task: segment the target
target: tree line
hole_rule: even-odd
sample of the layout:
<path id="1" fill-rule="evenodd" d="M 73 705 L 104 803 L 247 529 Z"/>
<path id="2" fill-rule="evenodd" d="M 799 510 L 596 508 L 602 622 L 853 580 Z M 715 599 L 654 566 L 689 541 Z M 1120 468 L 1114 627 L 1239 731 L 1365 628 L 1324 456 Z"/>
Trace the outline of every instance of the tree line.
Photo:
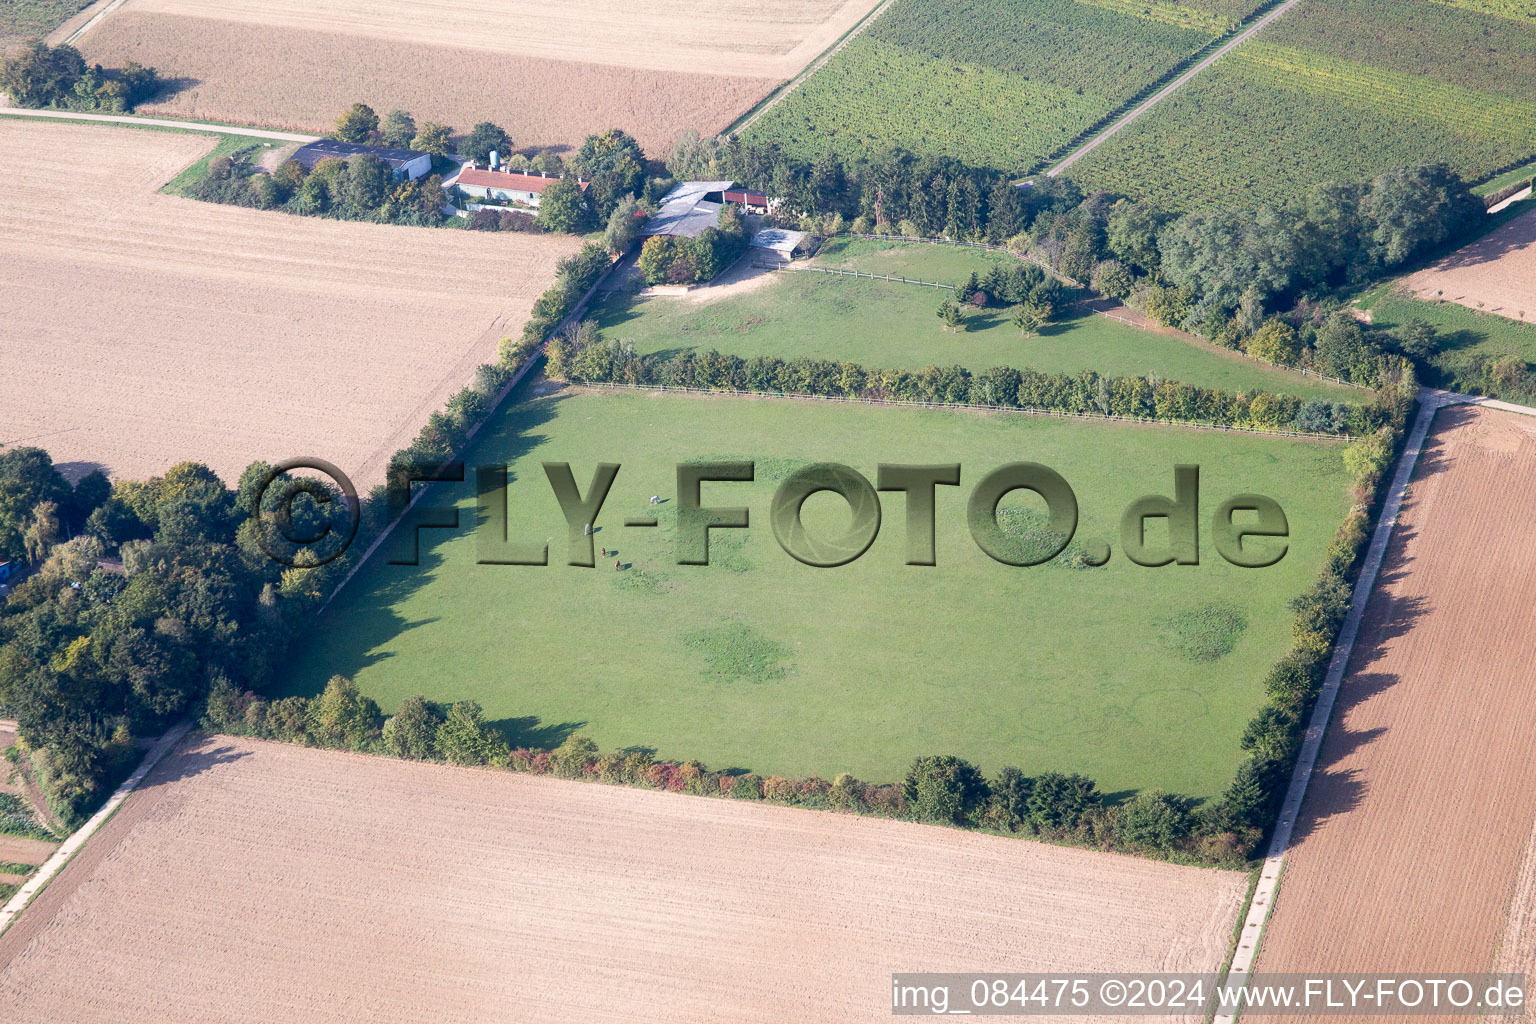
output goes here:
<path id="1" fill-rule="evenodd" d="M 358 536 L 345 555 L 321 566 L 307 550 L 294 546 L 292 567 L 273 562 L 264 546 L 275 541 L 270 525 L 289 479 L 281 476 L 265 495 L 266 537 L 252 511 L 256 488 L 272 467 L 253 462 L 232 490 L 204 465 L 185 462 L 150 480 L 110 482 L 97 470 L 70 487 L 42 448 L 0 449 L 0 561 L 12 561 L 28 571 L 7 597 L 0 598 L 0 711 L 17 719 L 50 806 L 65 824 L 77 824 L 105 797 L 136 761 L 135 737 L 155 735 L 221 686 L 263 687 L 283 663 L 290 640 L 389 522 L 383 486 L 362 498 Z M 478 367 L 474 380 L 433 413 L 410 445 L 395 455 L 391 465 L 436 465 L 456 452 L 499 392 L 539 349 L 539 343 L 504 339 L 497 362 Z M 320 506 L 295 502 L 295 536 L 317 536 Z"/>
<path id="2" fill-rule="evenodd" d="M 269 700 L 219 678 L 208 693 L 201 725 L 214 732 L 383 754 L 406 759 L 482 767 L 712 797 L 758 801 L 1030 836 L 1113 850 L 1237 865 L 1246 854 L 1235 836 L 1221 832 L 1222 819 L 1193 810 L 1189 800 L 1159 791 L 1146 791 L 1119 805 L 1108 804 L 1092 778 L 1050 771 L 1033 777 L 1007 765 L 989 779 L 972 763 L 951 755 L 917 757 L 900 782 L 870 783 L 844 773 L 827 780 L 708 769 L 702 762 L 661 760 L 644 747 L 603 753 L 589 737 L 575 732 L 553 749 L 512 747 L 473 700 L 441 705 L 418 694 L 403 701 L 394 715 L 388 717 L 346 677 L 334 676 L 316 698 L 291 697 Z"/>
<path id="3" fill-rule="evenodd" d="M 599 338 L 594 321 L 586 321 L 557 334 L 548 344 L 546 372 L 552 377 L 577 383 L 658 386 L 851 399 L 1034 409 L 1064 413 L 1271 430 L 1305 430 L 1316 433 L 1368 435 L 1390 420 L 1394 399 L 1381 396 L 1372 404 L 1348 405 L 1261 391 L 1233 393 L 1151 376 L 1111 377 L 1090 370 L 1069 374 L 999 366 L 976 373 L 957 365 L 917 370 L 870 368 L 851 362 L 799 357 L 790 359 L 685 351 L 664 357 L 637 353 L 631 343 Z"/>
<path id="4" fill-rule="evenodd" d="M 678 178 L 734 179 L 764 190 L 776 202 L 774 216 L 816 231 L 849 223 L 854 231 L 987 242 L 1030 254 L 1060 274 L 1145 311 L 1161 322 L 1245 352 L 1261 328 L 1271 328 L 1252 354 L 1310 368 L 1372 388 L 1395 384 L 1404 361 L 1423 358 L 1392 345 L 1358 346 L 1365 337 L 1334 329 L 1318 362 L 1310 362 L 1326 317 L 1316 315 L 1341 293 L 1387 274 L 1480 226 L 1485 206 L 1462 179 L 1443 164 L 1400 167 L 1360 182 L 1320 184 L 1290 205 L 1174 214 L 1151 203 L 1103 193 L 1086 195 L 1068 178 L 1039 177 L 1020 188 L 1005 175 L 942 156 L 918 156 L 896 148 L 873 158 L 846 160 L 830 152 L 812 163 L 788 155 L 772 142 L 747 142 L 735 136 L 705 139 L 692 132 L 681 134 L 666 160 L 669 173 Z M 1277 349 L 1273 335 L 1293 331 Z"/>
<path id="5" fill-rule="evenodd" d="M 157 94 L 164 85 L 154 69 L 129 60 L 121 69 L 106 70 L 100 64 L 88 65 L 77 49 L 68 45 L 53 47 L 33 38 L 9 56 L 0 58 L 0 88 L 15 106 L 31 108 L 51 108 L 81 111 L 127 112 Z"/>

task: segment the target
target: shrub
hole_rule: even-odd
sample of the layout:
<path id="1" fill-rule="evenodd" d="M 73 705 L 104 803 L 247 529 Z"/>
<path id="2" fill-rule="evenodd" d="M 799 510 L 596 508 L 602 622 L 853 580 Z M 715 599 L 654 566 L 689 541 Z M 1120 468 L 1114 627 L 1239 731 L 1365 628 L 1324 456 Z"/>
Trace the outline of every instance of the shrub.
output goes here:
<path id="1" fill-rule="evenodd" d="M 983 824 L 999 831 L 1012 832 L 1027 824 L 1028 818 L 1028 802 L 1035 782 L 1014 766 L 1004 766 L 990 785 L 990 796 L 983 814 Z"/>
<path id="2" fill-rule="evenodd" d="M 327 683 L 321 695 L 310 702 L 310 735 L 320 744 L 326 746 L 344 746 L 359 750 L 378 734 L 379 709 L 373 700 L 361 694 L 355 682 L 343 676 L 333 675 Z"/>
<path id="3" fill-rule="evenodd" d="M 1190 819 L 1186 800 L 1157 790 L 1141 792 L 1118 811 L 1117 834 L 1121 842 L 1135 849 L 1154 851 L 1170 852 L 1180 845 L 1189 833 Z"/>
<path id="4" fill-rule="evenodd" d="M 441 755 L 451 763 L 463 765 L 484 765 L 506 760 L 510 757 L 505 740 L 495 729 L 483 720 L 483 712 L 477 702 L 467 700 L 455 703 L 448 709 L 443 722 L 437 730 L 436 745 Z"/>
<path id="5" fill-rule="evenodd" d="M 759 775 L 749 773 L 736 776 L 729 790 L 729 797 L 737 799 L 747 799 L 758 800 L 764 798 L 763 781 Z"/>
<path id="6" fill-rule="evenodd" d="M 404 699 L 394 716 L 387 720 L 382 731 L 382 739 L 385 750 L 397 757 L 418 760 L 435 760 L 439 755 L 437 738 L 445 717 L 440 708 L 420 695 Z"/>
<path id="7" fill-rule="evenodd" d="M 1088 809 L 1098 806 L 1101 798 L 1093 781 L 1081 775 L 1049 772 L 1037 777 L 1027 803 L 1027 814 L 1030 825 L 1039 832 L 1058 835 L 1074 828 Z"/>
<path id="8" fill-rule="evenodd" d="M 598 748 L 595 742 L 583 734 L 577 733 L 571 735 L 557 748 L 551 754 L 551 766 L 555 775 L 569 779 L 581 778 L 585 773 L 587 764 L 598 756 Z"/>
<path id="9" fill-rule="evenodd" d="M 979 770 L 968 762 L 950 754 L 915 758 L 903 784 L 904 795 L 912 814 L 920 820 L 960 825 L 968 822 L 977 813 L 988 794 L 988 787 Z"/>

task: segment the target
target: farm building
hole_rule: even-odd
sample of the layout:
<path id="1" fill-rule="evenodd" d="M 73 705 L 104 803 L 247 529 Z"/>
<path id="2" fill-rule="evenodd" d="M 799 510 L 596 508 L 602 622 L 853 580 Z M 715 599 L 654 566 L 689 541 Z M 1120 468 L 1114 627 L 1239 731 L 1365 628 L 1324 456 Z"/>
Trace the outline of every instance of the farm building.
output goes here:
<path id="1" fill-rule="evenodd" d="M 456 182 L 458 188 L 468 196 L 535 207 L 539 205 L 541 193 L 561 179 L 557 176 L 547 176 L 537 172 L 529 173 L 515 173 L 467 168 L 460 172 Z M 586 181 L 578 181 L 580 187 L 585 191 L 590 183 Z"/>
<path id="2" fill-rule="evenodd" d="M 767 228 L 757 232 L 749 242 L 754 266 L 778 268 L 786 265 L 796 258 L 808 254 L 815 249 L 815 239 L 805 232 L 776 228 Z"/>
<path id="3" fill-rule="evenodd" d="M 742 206 L 747 212 L 762 213 L 768 210 L 767 196 L 739 188 L 733 181 L 690 181 L 678 184 L 664 197 L 657 213 L 646 222 L 641 232 L 642 236 L 667 235 L 691 238 L 718 224 L 719 210 L 724 203 L 731 202 Z"/>
<path id="4" fill-rule="evenodd" d="M 415 180 L 431 171 L 431 156 L 426 153 L 402 149 L 355 144 L 325 139 L 304 145 L 291 157 L 310 170 L 322 160 L 330 158 L 347 159 L 354 156 L 367 155 L 377 157 L 390 167 L 395 176 Z"/>

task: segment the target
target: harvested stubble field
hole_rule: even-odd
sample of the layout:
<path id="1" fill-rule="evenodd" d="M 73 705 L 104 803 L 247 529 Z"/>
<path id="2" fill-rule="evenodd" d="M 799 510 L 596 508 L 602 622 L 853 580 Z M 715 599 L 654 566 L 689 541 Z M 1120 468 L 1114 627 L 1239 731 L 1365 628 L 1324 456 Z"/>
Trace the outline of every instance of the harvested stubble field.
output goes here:
<path id="1" fill-rule="evenodd" d="M 383 4 L 361 0 L 130 0 L 79 40 L 88 58 L 110 64 L 136 59 L 180 81 L 178 91 L 143 111 L 324 131 L 348 104 L 361 100 L 383 111 L 396 107 L 464 129 L 485 119 L 502 124 L 520 147 L 575 145 L 586 135 L 619 125 L 657 156 L 687 127 L 712 135 L 796 73 L 859 21 L 876 0 L 800 0 L 768 6 L 739 0 L 707 4 L 699 0 L 649 0 L 621 5 L 595 0 L 566 3 L 407 0 Z"/>
<path id="2" fill-rule="evenodd" d="M 272 1022 L 504 1020 L 816 1022 L 889 1019 L 891 970 L 1214 970 L 1226 949 L 1246 876 L 898 822 L 390 760 L 214 736 L 170 757 L 0 940 L 0 1001 L 14 1024 L 45 1021 Z"/>
<path id="3" fill-rule="evenodd" d="M 568 236 L 513 236 L 328 221 L 222 206 L 156 194 L 156 189 L 213 145 L 206 136 L 0 118 L 0 260 L 8 269 L 0 300 L 0 343 L 6 353 L 6 400 L 0 404 L 0 443 L 45 446 L 69 473 L 102 465 L 115 477 L 151 476 L 186 458 L 202 461 L 231 481 L 253 460 L 314 454 L 338 464 L 362 489 L 382 481 L 386 460 L 494 354 L 500 337 L 517 334 L 535 296 L 552 282 L 556 262 L 579 244 Z"/>
<path id="4" fill-rule="evenodd" d="M 1402 285 L 1424 299 L 1443 298 L 1470 308 L 1484 309 L 1512 319 L 1530 321 L 1536 318 L 1536 208 L 1477 241 L 1444 257 L 1432 265 L 1406 278 Z"/>
<path id="5" fill-rule="evenodd" d="M 1257 968 L 1262 971 L 1469 972 L 1492 970 L 1498 950 L 1503 971 L 1532 971 L 1536 957 L 1510 963 L 1516 951 L 1530 951 L 1536 935 L 1525 922 L 1536 881 L 1532 831 L 1536 818 L 1536 692 L 1530 685 L 1536 645 L 1530 610 L 1536 602 L 1536 547 L 1530 543 L 1531 508 L 1536 507 L 1536 419 L 1506 412 L 1459 407 L 1441 411 L 1408 494 L 1318 761 Z"/>

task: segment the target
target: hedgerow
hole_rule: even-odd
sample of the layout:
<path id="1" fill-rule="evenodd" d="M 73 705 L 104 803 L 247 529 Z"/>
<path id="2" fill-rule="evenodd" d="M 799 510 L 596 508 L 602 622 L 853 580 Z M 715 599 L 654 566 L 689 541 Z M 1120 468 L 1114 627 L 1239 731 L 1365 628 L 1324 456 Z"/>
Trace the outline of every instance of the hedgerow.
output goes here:
<path id="1" fill-rule="evenodd" d="M 919 371 L 872 368 L 853 363 L 805 358 L 743 357 L 715 352 L 681 352 L 666 358 L 636 353 L 630 344 L 599 339 L 591 322 L 553 338 L 548 348 L 547 374 L 569 382 L 695 389 L 1032 410 L 1264 430 L 1293 430 L 1309 404 L 1293 396 L 1259 391 L 1233 393 L 1152 377 L 1109 377 L 1090 371 L 1069 375 L 999 366 L 974 374 L 962 366 L 931 366 Z M 1341 407 L 1338 435 L 1370 433 L 1387 420 L 1385 400 L 1369 405 Z M 1334 418 L 1319 422 L 1311 412 L 1308 423 L 1332 428 Z"/>

